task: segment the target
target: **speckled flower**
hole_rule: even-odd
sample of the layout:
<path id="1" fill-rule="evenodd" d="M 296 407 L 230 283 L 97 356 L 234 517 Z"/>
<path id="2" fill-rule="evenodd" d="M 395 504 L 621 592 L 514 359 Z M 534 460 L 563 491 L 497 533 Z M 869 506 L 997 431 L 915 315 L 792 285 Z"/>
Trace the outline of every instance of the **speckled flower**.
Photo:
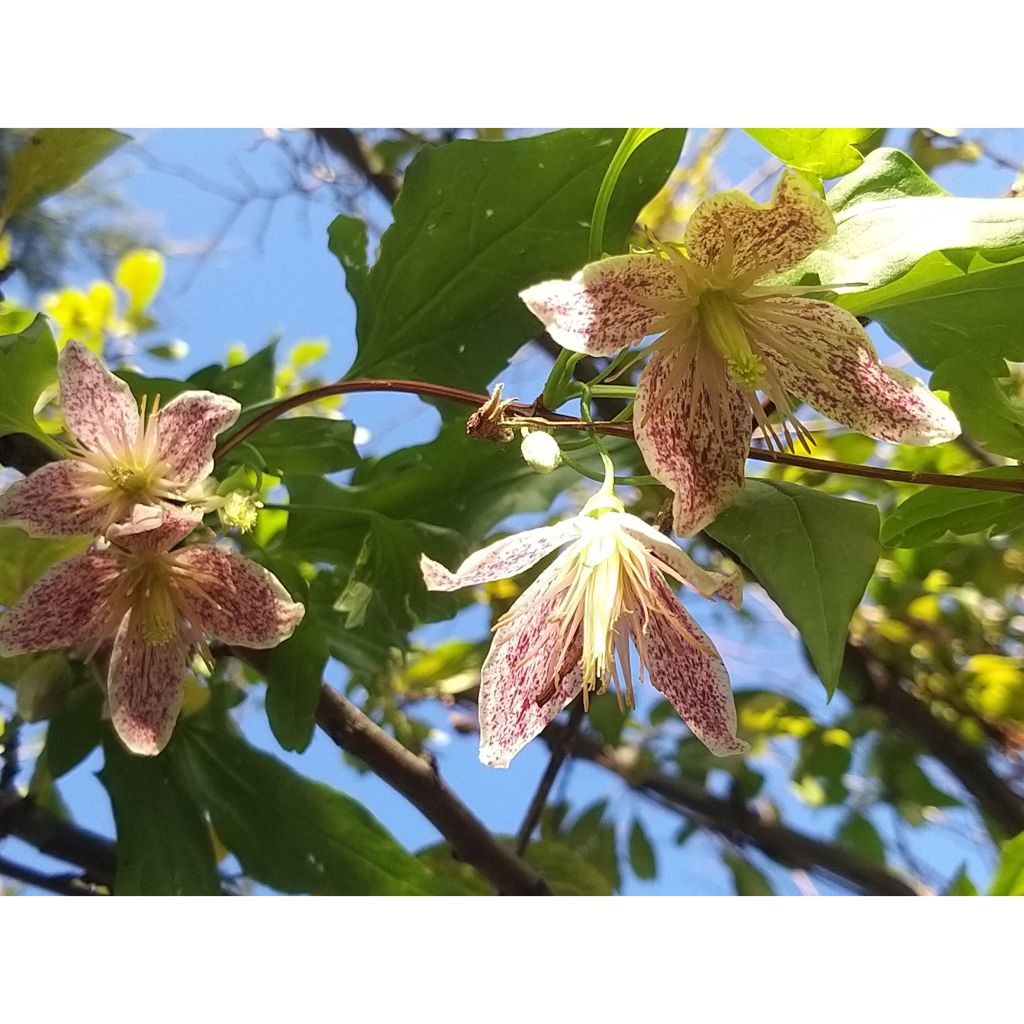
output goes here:
<path id="1" fill-rule="evenodd" d="M 832 418 L 870 436 L 900 443 L 931 445 L 955 438 L 961 429 L 954 415 L 916 379 L 880 364 L 870 339 L 854 316 L 831 303 L 806 297 L 814 288 L 775 286 L 770 277 L 791 267 L 828 240 L 836 229 L 830 210 L 801 177 L 790 174 L 781 179 L 770 202 L 760 206 L 740 191 L 721 193 L 701 202 L 688 224 L 683 247 L 655 241 L 653 251 L 607 258 L 586 266 L 569 281 L 551 281 L 528 289 L 521 296 L 559 344 L 574 351 L 606 357 L 659 333 L 638 385 L 634 417 L 635 436 L 651 472 L 674 492 L 674 529 L 681 534 L 692 534 L 710 522 L 742 485 L 744 464 L 753 421 L 760 425 L 767 442 L 781 449 L 783 441 L 764 413 L 757 391 L 770 400 L 782 418 L 781 432 L 787 446 L 811 440 L 794 413 L 801 399 Z"/>
<path id="2" fill-rule="evenodd" d="M 454 573 L 424 556 L 420 565 L 429 590 L 447 591 L 516 575 L 564 544 L 571 544 L 529 587 L 497 625 L 491 648 L 480 673 L 480 760 L 494 767 L 506 767 L 514 755 L 549 723 L 582 689 L 585 704 L 591 693 L 612 687 L 633 706 L 633 686 L 629 647 L 630 637 L 637 652 L 642 680 L 644 670 L 707 748 L 720 755 L 740 753 L 748 748 L 736 735 L 736 714 L 727 672 L 712 642 L 682 607 L 664 576 L 682 581 L 706 597 L 721 595 L 738 607 L 742 590 L 740 577 L 704 571 L 664 535 L 629 513 L 611 494 L 600 492 L 572 520 L 510 536 L 470 556 Z"/>
<path id="3" fill-rule="evenodd" d="M 91 657 L 106 639 L 114 638 L 106 687 L 113 726 L 128 749 L 139 754 L 157 755 L 167 743 L 181 706 L 186 668 L 194 652 L 211 661 L 206 636 L 248 648 L 271 648 L 289 637 L 304 614 L 303 606 L 292 601 L 276 577 L 262 567 L 223 547 L 201 544 L 172 548 L 197 525 L 198 514 L 167 513 L 160 527 L 138 531 L 132 525 L 111 527 L 112 546 L 101 544 L 86 553 L 60 562 L 43 575 L 0 619 L 0 655 L 9 656 L 65 647 L 76 647 L 84 657 Z"/>
<path id="4" fill-rule="evenodd" d="M 155 401 L 147 418 L 145 400 L 139 408 L 127 384 L 109 372 L 84 346 L 71 341 L 62 351 L 58 363 L 59 386 L 66 426 L 73 439 L 68 458 L 45 465 L 0 495 L 0 519 L 16 524 L 35 536 L 61 536 L 100 533 L 133 517 L 137 527 L 159 525 L 165 512 L 173 511 L 199 491 L 197 487 L 211 472 L 215 436 L 235 421 L 241 408 L 232 398 L 203 391 L 185 391 L 161 409 Z"/>

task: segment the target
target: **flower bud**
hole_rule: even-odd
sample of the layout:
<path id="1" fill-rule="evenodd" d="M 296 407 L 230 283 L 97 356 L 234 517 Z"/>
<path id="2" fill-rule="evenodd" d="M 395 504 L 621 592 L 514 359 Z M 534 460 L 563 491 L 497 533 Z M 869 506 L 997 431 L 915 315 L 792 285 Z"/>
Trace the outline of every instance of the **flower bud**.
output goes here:
<path id="1" fill-rule="evenodd" d="M 561 464 L 561 453 L 558 443 L 552 435 L 544 431 L 532 431 L 525 434 L 522 442 L 521 449 L 524 460 L 535 470 L 542 473 L 549 473 Z"/>
<path id="2" fill-rule="evenodd" d="M 259 510 L 263 504 L 252 491 L 233 491 L 225 496 L 223 503 L 217 510 L 222 523 L 229 528 L 237 528 L 243 533 L 247 533 L 255 527 Z"/>

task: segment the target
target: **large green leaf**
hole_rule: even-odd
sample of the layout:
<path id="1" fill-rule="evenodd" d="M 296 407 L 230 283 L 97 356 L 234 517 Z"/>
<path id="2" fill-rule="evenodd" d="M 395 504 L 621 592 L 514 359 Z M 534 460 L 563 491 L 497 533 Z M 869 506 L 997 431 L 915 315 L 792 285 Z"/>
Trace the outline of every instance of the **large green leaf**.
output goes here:
<path id="1" fill-rule="evenodd" d="M 0 526 L 0 604 L 12 605 L 39 576 L 58 561 L 83 551 L 89 542 L 84 538 L 33 538 L 19 528 L 11 526 Z"/>
<path id="2" fill-rule="evenodd" d="M 841 296 L 838 302 L 853 313 L 873 318 L 923 366 L 931 369 L 950 357 L 1024 359 L 1024 259 L 1013 258 L 1011 249 L 1010 259 L 997 262 L 995 253 L 986 255 L 975 251 L 934 252 L 924 257 L 900 278 L 880 288 Z"/>
<path id="3" fill-rule="evenodd" d="M 172 772 L 170 756 L 166 753 L 156 758 L 137 757 L 128 753 L 112 737 L 104 744 L 105 762 L 100 778 L 111 799 L 118 837 L 118 866 L 114 891 L 119 895 L 217 895 L 221 892 L 210 831 L 200 809 Z"/>
<path id="4" fill-rule="evenodd" d="M 895 547 L 915 547 L 941 538 L 948 532 L 965 535 L 989 531 L 993 534 L 1006 533 L 1024 524 L 1024 494 L 961 488 L 928 487 L 909 497 L 886 518 L 881 531 L 882 544 Z M 1005 466 L 966 475 L 979 477 L 1016 480 L 1024 483 L 1024 472 L 1018 467 Z"/>
<path id="5" fill-rule="evenodd" d="M 358 353 L 349 377 L 404 377 L 478 389 L 484 387 L 521 345 L 539 332 L 539 324 L 518 298 L 519 290 L 546 279 L 571 275 L 586 262 L 590 219 L 598 189 L 623 133 L 619 130 L 569 130 L 503 142 L 463 141 L 422 149 L 410 166 L 394 210 L 394 223 L 383 236 L 379 258 L 366 278 L 358 267 L 358 230 L 348 219 L 333 227 L 331 246 L 355 276 L 352 292 L 357 301 Z M 609 211 L 606 236 L 622 245 L 639 209 L 659 190 L 678 159 L 683 133 L 674 129 L 650 137 L 633 155 L 618 182 Z"/>
<path id="6" fill-rule="evenodd" d="M 838 681 L 850 619 L 860 601 L 879 555 L 878 530 L 879 518 L 876 506 L 836 497 L 796 485 L 774 481 L 753 479 L 707 531 L 730 550 L 749 568 L 801 634 L 815 668 L 830 694 Z"/>
<path id="7" fill-rule="evenodd" d="M 360 460 L 353 441 L 355 427 L 351 421 L 309 416 L 273 420 L 250 436 L 249 441 L 259 452 L 265 463 L 265 468 L 278 475 L 331 473 L 354 467 Z M 227 455 L 223 462 L 252 461 L 244 446 L 238 446 Z"/>
<path id="8" fill-rule="evenodd" d="M 947 196 L 904 154 L 881 148 L 868 156 L 863 165 L 840 183 L 827 197 L 838 227 L 832 239 L 798 266 L 791 276 L 815 273 L 824 285 L 856 285 L 860 290 L 841 296 L 839 303 L 859 315 L 874 310 L 875 291 L 907 274 L 922 258 L 937 251 L 996 254 L 1001 261 L 1024 254 L 1024 208 L 1014 199 L 982 199 Z M 894 293 L 886 293 L 891 307 Z"/>
<path id="9" fill-rule="evenodd" d="M 251 747 L 243 738 L 194 722 L 194 727 L 179 730 L 174 749 L 175 762 L 194 798 L 209 810 L 217 834 L 238 859 L 246 874 L 282 892 L 357 895 L 421 895 L 435 893 L 439 888 L 421 864 L 398 844 L 361 805 L 325 785 L 305 779 L 274 758 Z"/>
<path id="10" fill-rule="evenodd" d="M 855 146 L 870 137 L 877 130 L 870 128 L 747 128 L 747 132 L 770 152 L 794 168 L 824 178 L 831 178 L 846 174 L 860 166 L 864 158 Z"/>
<path id="11" fill-rule="evenodd" d="M 963 356 L 945 361 L 936 368 L 930 383 L 932 390 L 948 390 L 951 404 L 959 419 L 965 433 L 990 451 L 1017 459 L 1024 459 L 1024 406 L 1019 399 L 1012 399 L 996 384 L 996 379 L 1010 376 L 1006 363 L 999 359 L 991 360 Z"/>
<path id="12" fill-rule="evenodd" d="M 79 129 L 47 128 L 33 131 L 12 157 L 8 171 L 6 189 L 0 209 L 0 224 L 45 198 L 69 187 L 109 154 L 130 140 L 130 136 L 108 129 L 86 128 Z"/>
<path id="13" fill-rule="evenodd" d="M 269 723 L 276 739 L 284 749 L 301 752 L 307 748 L 313 735 L 324 669 L 328 656 L 327 642 L 316 620 L 307 614 L 294 633 L 289 639 L 269 652 L 263 671 L 267 679 L 266 709 Z"/>
<path id="14" fill-rule="evenodd" d="M 1006 896 L 1024 896 L 1024 832 L 1002 844 L 1002 856 L 989 890 L 989 895 Z"/>
<path id="15" fill-rule="evenodd" d="M 51 447 L 55 447 L 54 441 L 40 429 L 34 415 L 35 405 L 42 391 L 56 381 L 57 349 L 45 317 L 38 315 L 19 333 L 0 336 L 0 380 L 4 381 L 0 393 L 0 436 L 12 433 L 26 433 L 42 440 Z"/>

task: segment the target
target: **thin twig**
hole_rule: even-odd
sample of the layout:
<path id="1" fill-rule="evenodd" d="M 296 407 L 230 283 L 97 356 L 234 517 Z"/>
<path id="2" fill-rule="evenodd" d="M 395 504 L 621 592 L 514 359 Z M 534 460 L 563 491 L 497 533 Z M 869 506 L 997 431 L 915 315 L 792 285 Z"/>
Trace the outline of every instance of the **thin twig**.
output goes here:
<path id="1" fill-rule="evenodd" d="M 539 823 L 549 796 L 561 768 L 570 751 L 571 743 L 582 721 L 584 710 L 582 699 L 577 698 L 560 741 L 552 742 L 550 758 L 529 806 L 517 836 L 516 851 L 519 856 L 523 856 L 534 831 Z"/>
<path id="2" fill-rule="evenodd" d="M 378 726 L 342 695 L 327 685 L 322 688 L 316 723 L 341 748 L 363 761 L 381 778 L 409 800 L 448 840 L 455 855 L 473 866 L 504 895 L 551 895 L 547 883 L 508 849 L 501 845 L 443 781 L 430 763 L 414 754 Z"/>
<path id="3" fill-rule="evenodd" d="M 219 458 L 268 423 L 294 408 L 331 396 L 362 392 L 397 392 L 450 401 L 469 406 L 479 407 L 489 400 L 487 395 L 427 382 L 398 379 L 355 379 L 321 386 L 282 400 L 264 410 L 221 444 L 214 455 Z M 815 458 L 751 447 L 747 457 L 753 460 L 800 467 L 811 471 L 913 484 L 1010 493 L 1024 493 L 1024 480 L 978 477 L 890 469 Z M 607 421 L 587 422 L 550 411 L 537 404 L 511 402 L 506 411 L 506 417 L 541 423 L 554 428 L 592 429 L 602 434 L 630 438 L 634 437 L 632 424 Z"/>
<path id="4" fill-rule="evenodd" d="M 17 881 L 58 895 L 77 896 L 90 896 L 105 895 L 80 877 L 72 875 L 48 875 L 18 864 L 0 856 L 0 875 Z"/>

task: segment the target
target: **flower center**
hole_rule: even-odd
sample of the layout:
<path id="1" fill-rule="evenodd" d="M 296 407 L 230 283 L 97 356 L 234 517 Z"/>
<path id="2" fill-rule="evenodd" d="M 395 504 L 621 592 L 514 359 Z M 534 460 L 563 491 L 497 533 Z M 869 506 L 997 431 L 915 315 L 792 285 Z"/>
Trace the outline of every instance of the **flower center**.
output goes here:
<path id="1" fill-rule="evenodd" d="M 709 289 L 701 295 L 698 308 L 701 324 L 708 339 L 724 360 L 731 375 L 738 383 L 747 388 L 763 387 L 765 373 L 764 362 L 752 348 L 747 333 L 739 319 L 734 302 L 725 292 L 715 289 Z"/>

